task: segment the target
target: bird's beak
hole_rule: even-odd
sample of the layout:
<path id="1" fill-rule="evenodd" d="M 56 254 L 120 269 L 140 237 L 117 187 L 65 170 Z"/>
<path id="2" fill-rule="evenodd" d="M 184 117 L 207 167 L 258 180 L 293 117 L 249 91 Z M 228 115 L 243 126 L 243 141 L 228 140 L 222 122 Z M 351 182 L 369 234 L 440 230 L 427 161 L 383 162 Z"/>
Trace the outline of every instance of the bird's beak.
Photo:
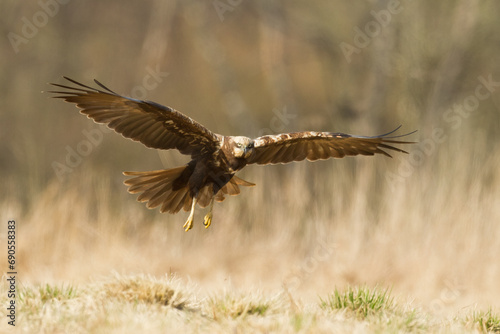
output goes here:
<path id="1" fill-rule="evenodd" d="M 249 158 L 252 153 L 252 148 L 246 147 L 245 146 L 244 153 L 244 158 Z"/>

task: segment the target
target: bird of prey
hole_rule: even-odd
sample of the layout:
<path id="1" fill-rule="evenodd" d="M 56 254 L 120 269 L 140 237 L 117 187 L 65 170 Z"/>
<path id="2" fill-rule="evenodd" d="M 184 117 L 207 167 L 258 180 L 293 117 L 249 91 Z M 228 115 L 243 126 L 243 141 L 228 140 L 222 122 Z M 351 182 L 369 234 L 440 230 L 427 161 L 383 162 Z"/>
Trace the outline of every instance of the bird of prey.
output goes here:
<path id="1" fill-rule="evenodd" d="M 409 153 L 391 144 L 407 144 L 412 143 L 395 139 L 412 134 L 393 135 L 401 126 L 386 134 L 371 137 L 357 136 L 341 133 L 309 131 L 262 136 L 254 139 L 242 136 L 226 136 L 214 133 L 196 121 L 174 109 L 149 101 L 145 101 L 119 95 L 94 79 L 99 88 L 94 88 L 65 77 L 72 85 L 52 84 L 60 89 L 48 92 L 58 94 L 54 97 L 76 104 L 81 113 L 92 119 L 97 123 L 105 124 L 111 129 L 125 137 L 140 142 L 150 148 L 165 150 L 176 149 L 182 154 L 190 155 L 192 160 L 185 166 L 169 169 L 141 172 L 124 172 L 124 175 L 133 177 L 124 182 L 131 194 L 141 193 L 136 200 L 147 203 L 148 208 L 160 207 L 160 212 L 176 213 L 182 209 L 191 213 L 183 227 L 187 232 L 192 228 L 196 203 L 203 208 L 209 206 L 209 210 L 204 219 L 204 226 L 209 227 L 212 220 L 212 212 L 214 201 L 222 202 L 226 195 L 236 195 L 240 193 L 239 186 L 255 186 L 234 174 L 249 164 L 282 164 L 306 159 L 311 161 L 348 156 L 381 154 L 391 157 L 385 150 Z"/>

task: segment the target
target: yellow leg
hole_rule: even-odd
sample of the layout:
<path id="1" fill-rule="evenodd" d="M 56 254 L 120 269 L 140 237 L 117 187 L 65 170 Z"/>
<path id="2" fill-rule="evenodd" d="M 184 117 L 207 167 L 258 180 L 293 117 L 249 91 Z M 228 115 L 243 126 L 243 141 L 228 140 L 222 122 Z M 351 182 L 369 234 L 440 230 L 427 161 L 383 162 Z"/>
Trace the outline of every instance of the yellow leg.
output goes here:
<path id="1" fill-rule="evenodd" d="M 203 224 L 204 224 L 205 228 L 207 228 L 211 225 L 212 217 L 212 213 L 214 202 L 215 197 L 212 197 L 209 208 L 209 212 L 205 216 Z"/>
<path id="2" fill-rule="evenodd" d="M 192 228 L 193 224 L 195 207 L 197 200 L 196 198 L 193 198 L 193 200 L 190 213 L 186 222 L 183 226 L 186 232 L 190 230 Z"/>

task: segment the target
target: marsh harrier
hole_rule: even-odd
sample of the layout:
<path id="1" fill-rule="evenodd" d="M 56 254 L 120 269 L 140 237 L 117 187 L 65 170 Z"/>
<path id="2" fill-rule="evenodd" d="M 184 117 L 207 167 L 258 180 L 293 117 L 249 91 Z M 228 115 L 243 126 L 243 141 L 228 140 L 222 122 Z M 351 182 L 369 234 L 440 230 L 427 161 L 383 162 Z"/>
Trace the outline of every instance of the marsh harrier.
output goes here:
<path id="1" fill-rule="evenodd" d="M 176 149 L 182 154 L 190 155 L 192 160 L 185 166 L 169 169 L 141 172 L 124 172 L 124 175 L 133 177 L 123 182 L 129 187 L 128 192 L 135 194 L 139 192 L 138 201 L 147 203 L 148 208 L 160 207 L 160 212 L 176 213 L 182 209 L 191 212 L 183 228 L 187 231 L 192 228 L 196 203 L 202 207 L 210 206 L 204 220 L 205 227 L 211 226 L 213 201 L 223 202 L 225 195 L 236 195 L 240 193 L 239 186 L 254 186 L 254 184 L 243 180 L 234 174 L 249 164 L 282 164 L 306 159 L 312 161 L 349 156 L 382 154 L 391 157 L 385 150 L 407 153 L 391 144 L 408 144 L 412 142 L 394 140 L 412 134 L 393 135 L 400 127 L 386 134 L 371 137 L 350 135 L 342 133 L 307 131 L 263 136 L 253 139 L 242 136 L 226 136 L 214 133 L 194 120 L 174 109 L 149 101 L 145 101 L 119 95 L 94 79 L 99 88 L 94 88 L 65 77 L 72 85 L 51 84 L 64 90 L 49 91 L 58 95 L 54 97 L 76 104 L 81 113 L 92 119 L 97 123 L 105 124 L 111 129 L 125 137 L 140 142 L 149 148 L 165 150 Z"/>

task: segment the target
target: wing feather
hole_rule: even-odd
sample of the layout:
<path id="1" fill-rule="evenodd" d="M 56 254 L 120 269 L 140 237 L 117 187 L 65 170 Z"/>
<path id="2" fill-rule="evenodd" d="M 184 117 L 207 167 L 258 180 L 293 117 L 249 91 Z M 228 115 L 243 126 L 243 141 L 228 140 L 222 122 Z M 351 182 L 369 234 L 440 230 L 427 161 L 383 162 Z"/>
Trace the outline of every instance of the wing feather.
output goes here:
<path id="1" fill-rule="evenodd" d="M 408 136 L 416 131 L 402 135 L 390 136 L 401 127 L 399 127 L 388 133 L 382 135 L 370 137 L 362 136 L 356 136 L 342 133 L 322 132 L 315 132 L 313 131 L 264 136 L 254 139 L 254 153 L 248 159 L 248 164 L 256 163 L 259 164 L 269 164 L 288 163 L 294 161 L 300 161 L 306 159 L 310 161 L 322 160 L 330 158 L 341 158 L 346 156 L 382 154 L 391 157 L 387 150 L 405 153 L 407 152 L 391 144 L 409 144 L 414 142 L 395 140 L 392 139 Z"/>
<path id="2" fill-rule="evenodd" d="M 123 96 L 112 91 L 96 80 L 93 81 L 101 88 L 93 88 L 66 77 L 63 77 L 75 86 L 56 84 L 51 84 L 63 90 L 48 91 L 60 95 L 54 96 L 76 104 L 81 113 L 98 123 L 105 124 L 110 128 L 128 138 L 142 143 L 148 147 L 158 149 L 178 149 L 182 154 L 195 155 L 201 153 L 213 152 L 219 148 L 221 136 L 212 132 L 197 122 L 172 108 L 149 101 L 144 101 Z"/>
<path id="3" fill-rule="evenodd" d="M 291 145 L 290 148 L 291 152 L 290 153 L 287 157 L 286 163 L 291 162 L 295 160 L 300 161 L 305 159 L 307 155 L 306 144 L 305 142 L 298 142 L 294 145 Z M 295 149 L 292 148 L 295 146 Z"/>

